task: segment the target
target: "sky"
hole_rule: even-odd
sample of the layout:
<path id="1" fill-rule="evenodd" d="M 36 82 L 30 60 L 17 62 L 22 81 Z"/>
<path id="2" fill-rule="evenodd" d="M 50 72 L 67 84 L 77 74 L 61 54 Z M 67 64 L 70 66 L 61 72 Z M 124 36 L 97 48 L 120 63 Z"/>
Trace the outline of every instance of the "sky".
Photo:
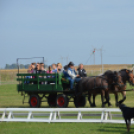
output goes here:
<path id="1" fill-rule="evenodd" d="M 0 68 L 4 68 L 5 64 L 9 64 L 16 63 L 17 58 L 44 57 L 48 65 L 55 63 L 61 62 L 63 64 L 67 64 L 67 56 L 69 61 L 73 61 L 77 65 L 80 63 L 90 65 L 94 64 L 94 56 L 92 52 L 96 47 L 95 56 L 95 64 L 101 64 L 101 57 L 99 49 L 102 48 L 102 60 L 103 64 L 133 64 L 134 58 L 134 0 L 110 0 L 112 1 L 104 0 L 62 0 L 25 0 L 21 1 L 15 0 L 0 0 Z M 22 60 L 23 64 L 26 64 L 33 61 L 28 61 Z M 63 57 L 63 60 L 60 59 Z"/>

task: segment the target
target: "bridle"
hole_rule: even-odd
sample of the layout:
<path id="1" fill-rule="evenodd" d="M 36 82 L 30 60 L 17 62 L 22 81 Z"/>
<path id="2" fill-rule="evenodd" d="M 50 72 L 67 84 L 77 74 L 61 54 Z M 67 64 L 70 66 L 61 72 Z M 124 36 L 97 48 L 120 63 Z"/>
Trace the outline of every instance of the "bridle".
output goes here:
<path id="1" fill-rule="evenodd" d="M 128 74 L 127 79 L 127 81 L 131 84 L 129 85 L 134 85 L 132 81 L 130 80 L 131 78 Z"/>
<path id="2" fill-rule="evenodd" d="M 119 85 L 120 87 L 120 83 L 118 83 L 118 76 L 120 75 L 119 72 L 116 76 L 114 73 L 113 77 L 113 81 L 114 81 L 113 85 Z"/>

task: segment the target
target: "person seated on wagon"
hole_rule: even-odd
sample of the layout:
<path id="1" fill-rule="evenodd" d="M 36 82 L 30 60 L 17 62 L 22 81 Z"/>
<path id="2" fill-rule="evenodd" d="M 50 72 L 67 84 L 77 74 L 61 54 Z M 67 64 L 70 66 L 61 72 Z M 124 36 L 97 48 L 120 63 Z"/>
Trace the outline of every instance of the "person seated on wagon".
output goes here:
<path id="1" fill-rule="evenodd" d="M 35 74 L 39 74 L 40 72 L 40 64 L 39 63 L 31 65 L 36 68 L 34 68 L 33 69 L 32 73 Z M 37 84 L 37 81 L 32 82 L 35 84 Z M 36 76 L 31 77 L 34 78 L 36 78 Z M 35 66 L 36 64 L 36 67 Z"/>
<path id="2" fill-rule="evenodd" d="M 31 63 L 31 74 L 36 74 L 36 66 L 35 68 L 36 64 L 37 63 L 32 62 L 34 63 Z M 32 76 L 33 79 L 37 77 L 33 76 Z M 35 84 L 36 82 L 35 81 L 31 82 Z"/>
<path id="3" fill-rule="evenodd" d="M 63 73 L 62 64 L 61 63 L 57 63 L 57 66 L 56 64 L 52 64 L 52 68 L 53 68 L 52 72 L 55 73 L 62 74 Z M 53 75 L 53 77 L 54 77 L 54 76 Z"/>
<path id="4" fill-rule="evenodd" d="M 57 73 L 62 74 L 63 73 L 62 64 L 61 63 L 57 63 Z"/>
<path id="5" fill-rule="evenodd" d="M 47 71 L 45 72 L 48 74 L 52 74 L 53 73 L 52 70 L 51 66 L 49 66 Z M 51 78 L 53 76 L 47 76 L 47 78 Z"/>
<path id="6" fill-rule="evenodd" d="M 27 73 L 30 74 L 31 74 L 32 67 L 31 64 L 28 68 Z M 24 78 L 29 79 L 33 78 L 31 77 L 33 76 L 27 76 Z M 23 83 L 27 84 L 32 83 L 30 81 L 26 81 Z"/>
<path id="7" fill-rule="evenodd" d="M 40 74 L 41 70 L 40 67 L 41 67 L 40 63 L 37 63 L 36 66 L 36 74 Z"/>
<path id="8" fill-rule="evenodd" d="M 36 73 L 35 68 L 36 63 L 31 63 L 31 73 Z"/>
<path id="9" fill-rule="evenodd" d="M 47 74 L 53 74 L 51 66 L 49 66 L 47 71 L 46 72 Z M 48 80 L 47 84 L 53 83 L 55 82 L 49 81 Z M 48 75 L 47 78 L 52 78 L 52 75 L 50 76 Z"/>
<path id="10" fill-rule="evenodd" d="M 52 64 L 52 70 L 53 68 L 52 72 L 54 73 L 57 73 L 57 65 L 56 64 Z"/>
<path id="11" fill-rule="evenodd" d="M 44 63 L 40 63 L 40 73 L 42 74 L 46 73 L 46 71 L 44 67 Z M 46 76 L 38 76 L 41 78 L 46 78 Z M 46 82 L 41 82 L 41 84 L 46 84 Z"/>
<path id="12" fill-rule="evenodd" d="M 45 73 L 46 71 L 46 69 L 44 67 L 44 63 L 40 63 L 40 69 L 41 73 Z"/>
<path id="13" fill-rule="evenodd" d="M 65 78 L 68 76 L 67 69 L 68 71 L 68 65 L 65 65 L 64 67 L 63 74 Z"/>
<path id="14" fill-rule="evenodd" d="M 77 71 L 75 67 L 74 69 L 74 63 L 72 62 L 71 61 L 68 65 L 68 67 L 66 79 L 68 79 L 70 83 L 70 89 L 73 90 L 74 89 L 73 85 L 74 87 L 74 82 L 78 83 L 81 79 L 79 76 L 78 74 L 77 76 Z"/>
<path id="15" fill-rule="evenodd" d="M 83 68 L 83 64 L 80 64 L 77 70 L 78 73 L 81 78 L 83 77 L 87 77 L 87 73 L 85 69 Z"/>

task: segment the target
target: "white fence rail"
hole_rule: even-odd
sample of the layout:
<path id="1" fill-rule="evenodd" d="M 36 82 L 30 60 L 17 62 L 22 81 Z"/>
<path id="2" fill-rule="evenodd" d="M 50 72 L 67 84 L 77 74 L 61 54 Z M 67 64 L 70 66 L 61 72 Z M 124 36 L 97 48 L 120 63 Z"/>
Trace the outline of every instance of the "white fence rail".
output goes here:
<path id="1" fill-rule="evenodd" d="M 107 123 L 125 123 L 120 110 L 116 108 L 0 108 L 0 122 L 49 122 L 47 123 L 56 122 L 90 122 Z M 132 123 L 134 124 L 134 122 L 132 119 Z"/>

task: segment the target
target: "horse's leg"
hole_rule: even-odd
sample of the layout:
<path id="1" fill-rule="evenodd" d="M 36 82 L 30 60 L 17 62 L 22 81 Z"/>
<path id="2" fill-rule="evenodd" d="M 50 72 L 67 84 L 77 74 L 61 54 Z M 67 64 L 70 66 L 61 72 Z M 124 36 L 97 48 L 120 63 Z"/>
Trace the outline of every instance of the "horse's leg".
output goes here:
<path id="1" fill-rule="evenodd" d="M 93 95 L 93 107 L 96 107 L 95 100 L 96 95 Z"/>
<path id="2" fill-rule="evenodd" d="M 110 98 L 108 90 L 105 91 L 105 96 L 106 102 L 104 102 L 104 104 L 108 104 L 109 107 L 113 106 L 112 105 L 110 102 Z"/>
<path id="3" fill-rule="evenodd" d="M 117 108 L 119 106 L 118 99 L 118 93 L 115 93 L 115 104 Z"/>
<path id="4" fill-rule="evenodd" d="M 109 102 L 105 101 L 104 104 L 107 104 Z M 106 93 L 105 95 L 105 99 L 108 99 L 106 97 Z"/>
<path id="5" fill-rule="evenodd" d="M 108 104 L 109 107 L 113 106 L 112 105 L 110 102 L 110 98 L 109 94 L 110 93 L 106 94 L 105 95 L 106 102 L 105 100 L 104 104 Z"/>
<path id="6" fill-rule="evenodd" d="M 107 103 L 108 101 L 108 106 L 111 107 L 112 105 L 110 102 L 110 97 L 108 92 L 108 96 Z"/>
<path id="7" fill-rule="evenodd" d="M 89 100 L 90 107 L 94 106 L 93 105 L 91 101 L 91 94 L 89 92 L 88 96 L 88 100 Z"/>
<path id="8" fill-rule="evenodd" d="M 104 100 L 105 95 L 104 97 L 105 93 L 105 92 L 102 88 L 101 95 L 102 107 L 105 107 Z"/>
<path id="9" fill-rule="evenodd" d="M 126 99 L 126 91 L 122 91 L 124 92 L 120 92 L 122 93 L 123 99 L 119 101 L 119 104 L 123 103 Z"/>

